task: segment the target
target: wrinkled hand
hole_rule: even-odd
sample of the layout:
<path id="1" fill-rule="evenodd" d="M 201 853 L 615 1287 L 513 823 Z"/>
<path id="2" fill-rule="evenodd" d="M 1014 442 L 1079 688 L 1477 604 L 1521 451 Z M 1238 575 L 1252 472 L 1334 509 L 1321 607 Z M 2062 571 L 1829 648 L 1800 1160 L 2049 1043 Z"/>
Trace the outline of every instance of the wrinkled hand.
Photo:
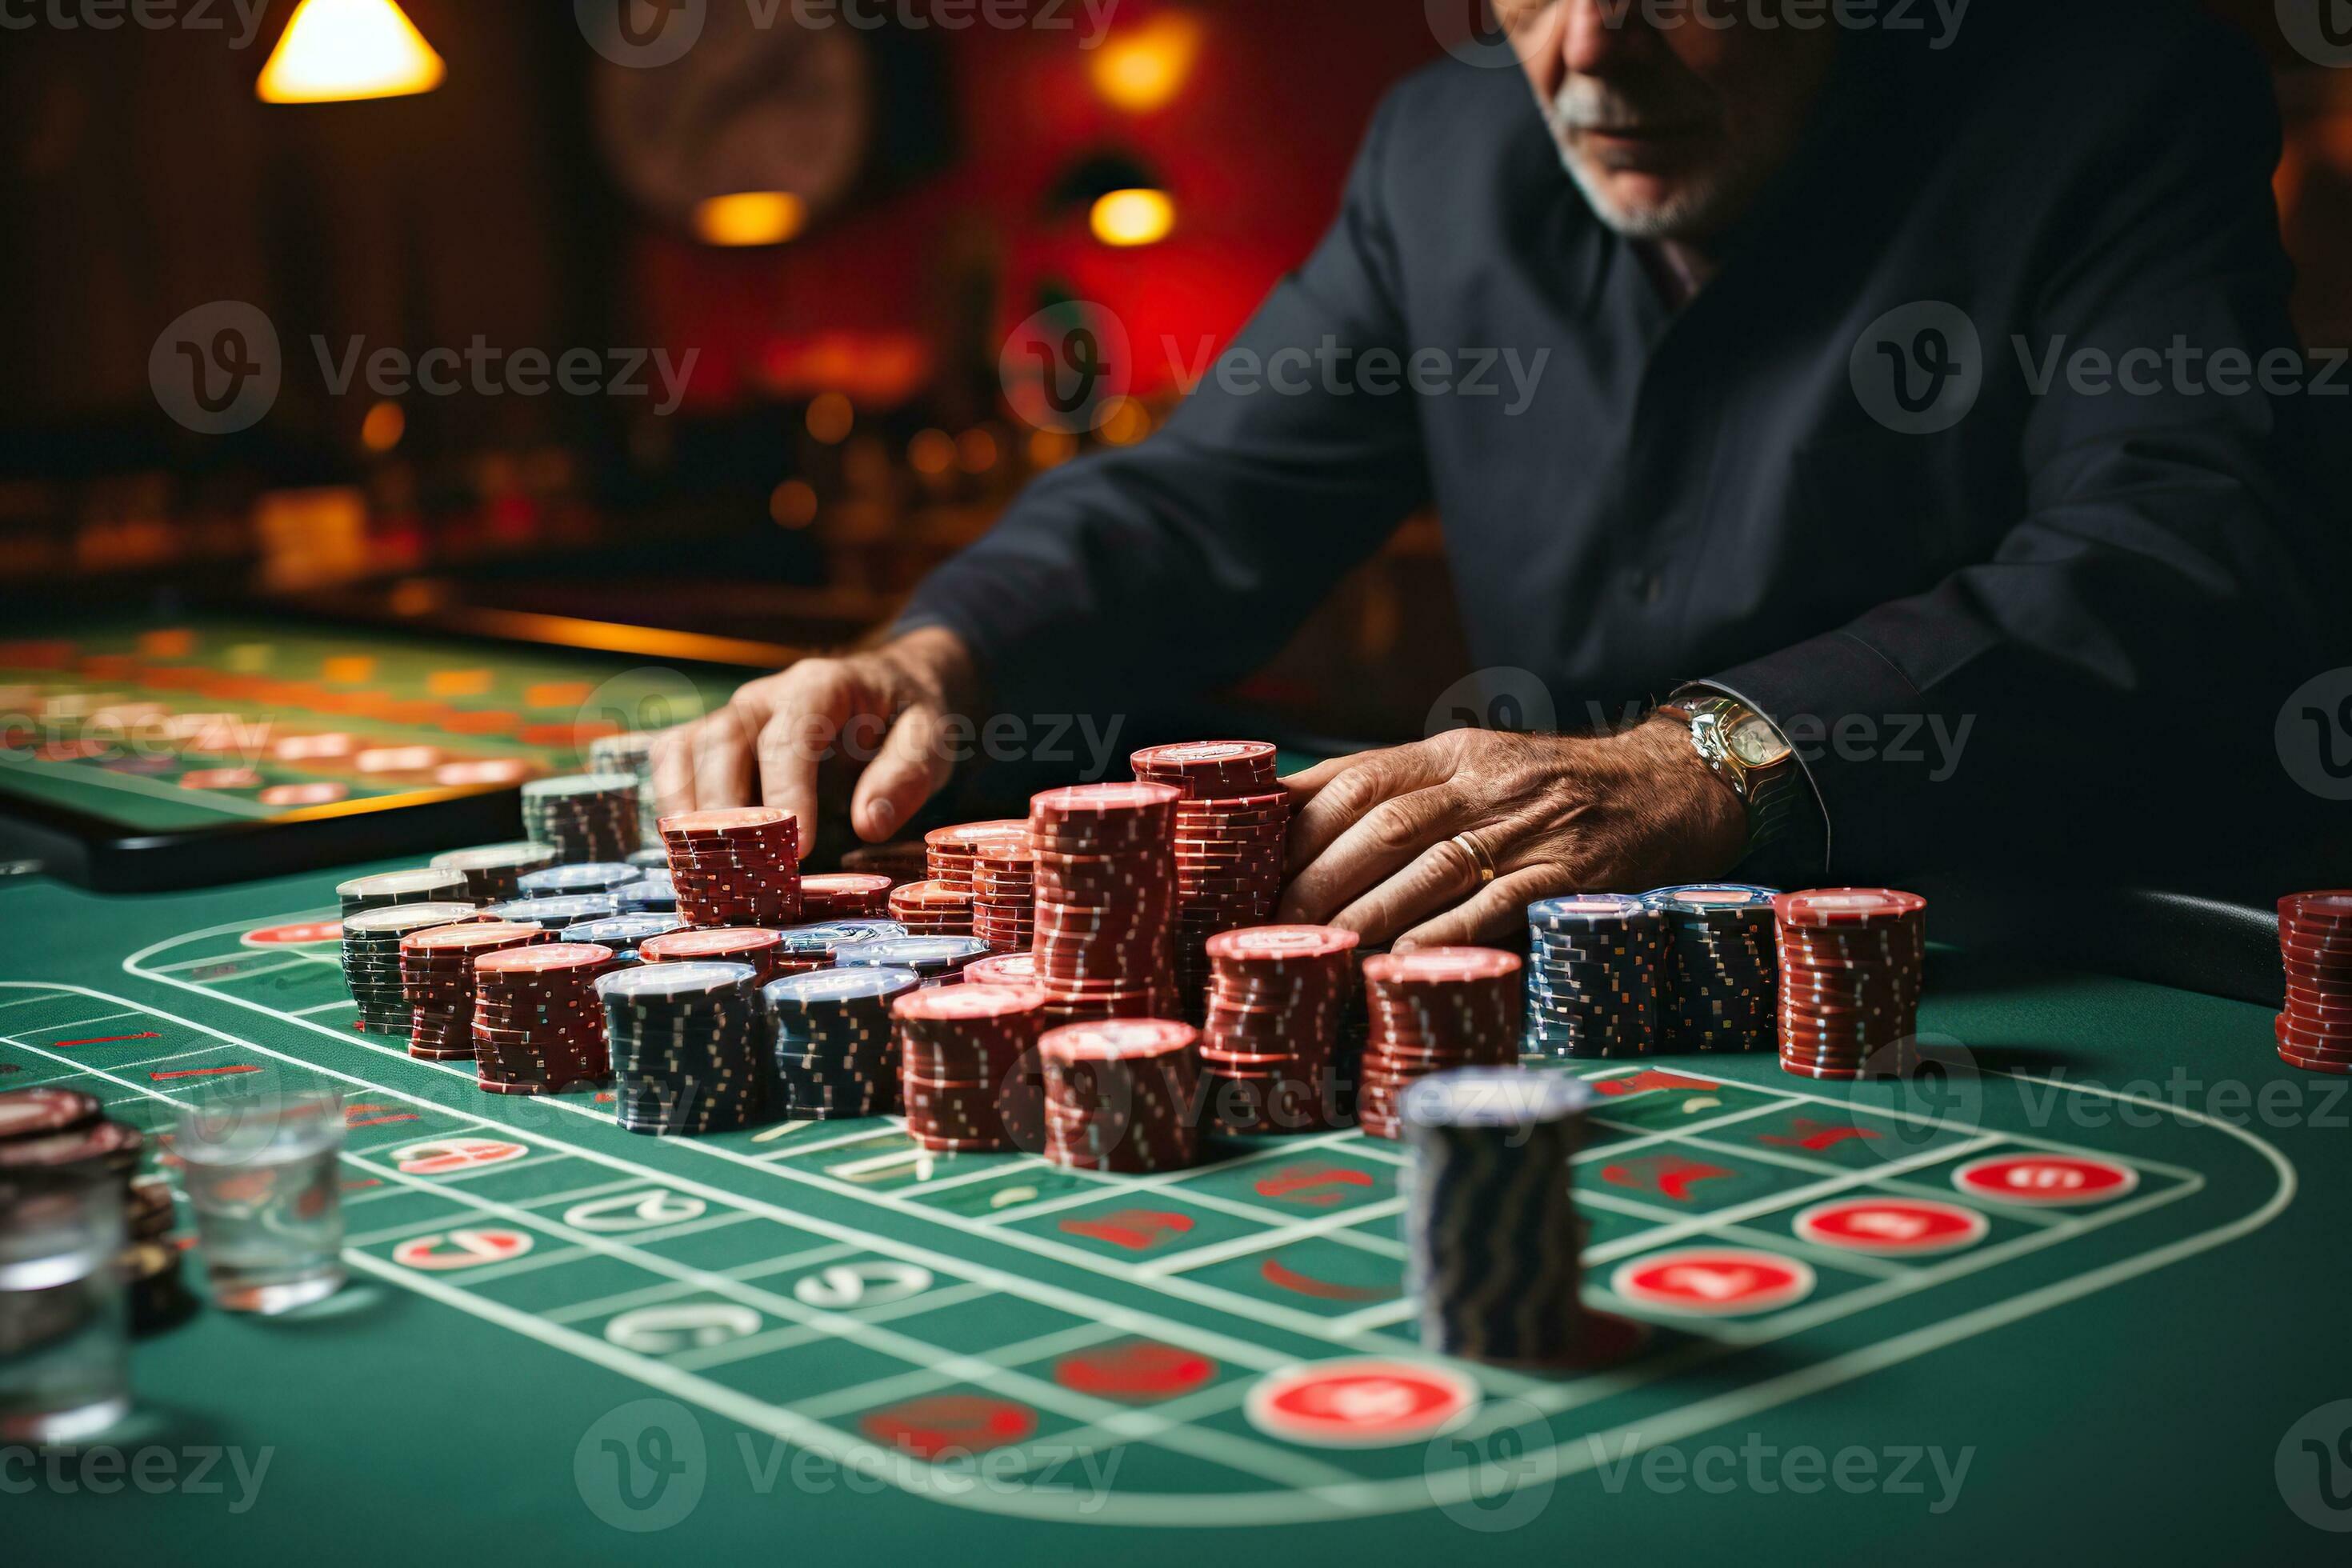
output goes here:
<path id="1" fill-rule="evenodd" d="M 1397 949 L 1492 942 L 1518 927 L 1528 902 L 1577 890 L 1639 891 L 1657 886 L 1722 879 L 1746 848 L 1745 810 L 1735 793 L 1697 757 L 1683 724 L 1656 718 L 1612 736 L 1530 736 L 1464 729 L 1416 743 L 1330 761 L 1285 780 L 1296 810 L 1289 837 L 1289 880 L 1279 919 L 1345 926 L 1375 943 L 1393 937 Z M 1453 837 L 1465 833 L 1484 851 L 1496 876 L 1482 888 L 1479 860 Z"/>
<path id="2" fill-rule="evenodd" d="M 944 726 L 950 714 L 970 712 L 977 685 L 972 658 L 960 639 L 940 629 L 910 633 L 870 652 L 804 659 L 776 675 L 749 682 L 719 711 L 662 734 L 654 750 L 654 782 L 663 813 L 758 804 L 791 811 L 803 825 L 803 842 L 810 841 L 818 815 L 820 778 L 856 772 L 850 817 L 853 828 L 869 843 L 886 839 L 946 783 L 953 766 Z"/>

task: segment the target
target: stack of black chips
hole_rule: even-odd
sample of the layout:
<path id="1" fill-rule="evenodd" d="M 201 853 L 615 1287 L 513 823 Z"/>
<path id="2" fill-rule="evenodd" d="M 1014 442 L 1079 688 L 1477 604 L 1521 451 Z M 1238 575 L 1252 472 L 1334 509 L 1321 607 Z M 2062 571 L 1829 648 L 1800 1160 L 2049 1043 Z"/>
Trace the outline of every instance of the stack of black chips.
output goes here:
<path id="1" fill-rule="evenodd" d="M 560 865 L 622 861 L 644 847 L 637 780 L 626 774 L 592 773 L 531 781 L 522 785 L 521 805 L 525 831 L 530 838 L 551 848 Z"/>
<path id="2" fill-rule="evenodd" d="M 386 906 L 345 916 L 341 923 L 341 966 L 348 988 L 358 1011 L 356 1026 L 363 1033 L 404 1038 L 411 1035 L 414 1018 L 404 987 L 400 947 L 402 938 L 415 931 L 479 919 L 482 911 L 468 903 L 451 901 Z"/>
<path id="3" fill-rule="evenodd" d="M 763 992 L 773 1031 L 772 1057 L 778 1101 L 772 1108 L 783 1119 L 816 1121 L 848 1120 L 890 1113 L 898 1104 L 899 1077 L 890 1005 L 898 997 L 921 987 L 921 978 L 911 969 L 884 966 L 824 969 L 769 982 Z"/>
<path id="4" fill-rule="evenodd" d="M 544 869 L 555 864 L 553 851 L 544 845 L 530 841 L 518 842 L 448 851 L 432 858 L 431 868 L 458 871 L 467 879 L 468 900 L 485 905 L 523 896 L 520 879 L 528 874 Z"/>
<path id="5" fill-rule="evenodd" d="M 1668 926 L 1664 915 L 1637 896 L 1596 892 L 1538 901 L 1528 909 L 1530 949 L 1527 970 L 1527 1053 L 1559 1058 L 1626 1058 L 1646 1055 L 1659 1047 Z"/>
<path id="6" fill-rule="evenodd" d="M 767 1119 L 765 1014 L 749 964 L 645 963 L 607 973 L 595 983 L 605 1014 L 618 1124 L 627 1131 L 673 1136 L 688 1136 L 742 1130 Z"/>
<path id="7" fill-rule="evenodd" d="M 1668 927 L 1667 966 L 1662 991 L 1664 1047 L 1678 1051 L 1745 1052 L 1772 1050 L 1776 1046 L 1779 956 L 1773 889 L 1748 885 L 1703 884 L 1658 889 L 1643 895 L 1643 901 L 1660 913 Z"/>

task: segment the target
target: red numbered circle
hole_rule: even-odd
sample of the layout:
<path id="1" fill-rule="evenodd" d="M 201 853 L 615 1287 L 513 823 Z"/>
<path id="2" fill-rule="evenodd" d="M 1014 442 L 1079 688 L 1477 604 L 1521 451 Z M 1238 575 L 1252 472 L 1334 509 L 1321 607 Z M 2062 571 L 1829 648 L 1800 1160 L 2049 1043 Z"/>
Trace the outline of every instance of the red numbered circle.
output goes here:
<path id="1" fill-rule="evenodd" d="M 1965 1193 L 2011 1203 L 2041 1206 L 2077 1206 L 2110 1201 L 2131 1193 L 2138 1184 L 2137 1171 L 2126 1165 L 2087 1156 L 2040 1153 L 1988 1157 L 1967 1163 L 1954 1173 L 1953 1184 Z"/>

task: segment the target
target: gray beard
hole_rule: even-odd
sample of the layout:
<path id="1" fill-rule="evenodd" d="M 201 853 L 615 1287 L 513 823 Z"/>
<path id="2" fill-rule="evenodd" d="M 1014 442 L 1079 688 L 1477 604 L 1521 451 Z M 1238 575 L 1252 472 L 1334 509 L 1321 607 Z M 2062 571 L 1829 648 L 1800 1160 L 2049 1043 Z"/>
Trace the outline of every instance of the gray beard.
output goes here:
<path id="1" fill-rule="evenodd" d="M 1569 151 L 1555 132 L 1555 143 L 1563 167 L 1581 193 L 1592 213 L 1606 226 L 1624 237 L 1646 240 L 1698 240 L 1726 226 L 1728 218 L 1726 183 L 1718 176 L 1701 177 L 1679 196 L 1663 205 L 1636 211 L 1627 210 L 1607 195 L 1605 184 Z"/>

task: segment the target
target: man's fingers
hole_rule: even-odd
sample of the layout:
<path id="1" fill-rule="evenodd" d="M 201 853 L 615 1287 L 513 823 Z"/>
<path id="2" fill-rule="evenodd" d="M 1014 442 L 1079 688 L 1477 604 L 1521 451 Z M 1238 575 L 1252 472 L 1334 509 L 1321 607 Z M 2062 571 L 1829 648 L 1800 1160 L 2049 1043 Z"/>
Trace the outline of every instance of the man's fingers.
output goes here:
<path id="1" fill-rule="evenodd" d="M 1406 868 L 1433 845 L 1466 824 L 1456 822 L 1460 805 L 1452 789 L 1430 787 L 1382 800 L 1370 807 L 1314 859 L 1298 870 L 1284 891 L 1279 919 L 1295 923 L 1322 923 L 1366 891 Z"/>
<path id="2" fill-rule="evenodd" d="M 792 812 L 798 823 L 803 847 L 814 843 L 821 802 L 819 789 L 822 767 L 856 704 L 855 685 L 845 679 L 814 676 L 778 686 L 773 710 L 761 727 L 756 749 L 761 804 Z"/>
<path id="3" fill-rule="evenodd" d="M 1404 952 L 1418 948 L 1494 943 L 1510 937 L 1526 919 L 1526 906 L 1540 899 L 1556 896 L 1563 891 L 1560 870 L 1553 867 L 1532 867 L 1500 878 L 1465 901 L 1402 932 L 1394 941 L 1394 952 Z"/>
<path id="4" fill-rule="evenodd" d="M 1328 923 L 1357 931 L 1369 942 L 1378 944 L 1432 915 L 1470 897 L 1479 887 L 1479 863 L 1466 849 L 1449 837 L 1427 847 L 1402 869 L 1343 908 Z"/>
<path id="5" fill-rule="evenodd" d="M 696 809 L 694 781 L 696 735 L 700 721 L 669 729 L 657 737 L 653 752 L 653 778 L 660 814 L 674 815 Z"/>
<path id="6" fill-rule="evenodd" d="M 1285 781 L 1293 795 L 1294 813 L 1289 828 L 1286 850 L 1288 868 L 1296 874 L 1319 858 L 1368 813 L 1385 800 L 1437 784 L 1452 775 L 1452 759 L 1427 742 L 1325 763 Z M 1302 799 L 1300 790 L 1309 788 L 1314 792 Z"/>
<path id="7" fill-rule="evenodd" d="M 754 732 L 740 706 L 732 705 L 704 721 L 696 730 L 694 750 L 694 790 L 698 809 L 719 809 L 744 805 L 752 796 L 754 763 Z"/>
<path id="8" fill-rule="evenodd" d="M 914 816 L 950 774 L 952 763 L 946 752 L 940 714 L 928 704 L 916 704 L 901 714 L 885 737 L 881 748 L 858 780 L 853 798 L 852 826 L 867 842 L 880 842 Z"/>

